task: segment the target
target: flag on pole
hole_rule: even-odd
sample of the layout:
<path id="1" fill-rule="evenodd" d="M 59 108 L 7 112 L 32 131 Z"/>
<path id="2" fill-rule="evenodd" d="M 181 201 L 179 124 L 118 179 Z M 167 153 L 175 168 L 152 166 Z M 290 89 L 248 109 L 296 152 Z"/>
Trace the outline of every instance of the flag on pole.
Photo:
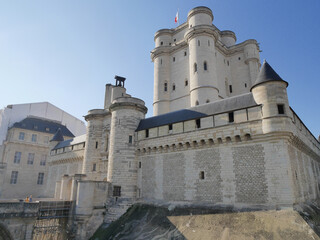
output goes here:
<path id="1" fill-rule="evenodd" d="M 179 14 L 177 10 L 177 12 L 175 18 L 175 23 L 178 23 Z"/>

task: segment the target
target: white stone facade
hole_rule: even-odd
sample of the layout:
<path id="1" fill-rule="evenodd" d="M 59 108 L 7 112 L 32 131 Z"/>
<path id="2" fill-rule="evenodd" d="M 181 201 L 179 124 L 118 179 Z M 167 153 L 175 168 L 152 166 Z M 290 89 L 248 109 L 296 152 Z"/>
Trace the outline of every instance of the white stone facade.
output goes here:
<path id="1" fill-rule="evenodd" d="M 154 115 L 158 115 L 177 110 L 204 104 L 244 93 L 248 93 L 256 78 L 260 68 L 259 46 L 256 40 L 251 39 L 238 44 L 236 44 L 236 35 L 231 31 L 220 31 L 216 26 L 212 24 L 213 19 L 213 15 L 210 9 L 203 7 L 198 7 L 189 12 L 187 22 L 174 29 L 161 29 L 155 35 L 155 48 L 152 52 L 151 57 L 154 64 L 154 96 L 153 111 Z"/>

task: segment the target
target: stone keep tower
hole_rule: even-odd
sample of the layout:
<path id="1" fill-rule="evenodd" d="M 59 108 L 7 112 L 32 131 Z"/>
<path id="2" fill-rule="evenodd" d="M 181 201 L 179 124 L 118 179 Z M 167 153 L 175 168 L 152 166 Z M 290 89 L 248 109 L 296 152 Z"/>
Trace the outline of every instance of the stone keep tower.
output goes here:
<path id="1" fill-rule="evenodd" d="M 236 45 L 236 34 L 228 30 L 222 31 L 212 24 L 214 18 L 211 10 L 206 7 L 197 7 L 188 12 L 188 21 L 173 29 L 162 29 L 155 33 L 155 48 L 151 53 L 151 57 L 154 64 L 154 101 L 153 103 L 154 115 L 158 115 L 174 111 L 208 103 L 249 92 L 251 87 L 254 83 L 258 73 L 260 65 L 259 52 L 259 46 L 256 40 L 250 39 Z"/>

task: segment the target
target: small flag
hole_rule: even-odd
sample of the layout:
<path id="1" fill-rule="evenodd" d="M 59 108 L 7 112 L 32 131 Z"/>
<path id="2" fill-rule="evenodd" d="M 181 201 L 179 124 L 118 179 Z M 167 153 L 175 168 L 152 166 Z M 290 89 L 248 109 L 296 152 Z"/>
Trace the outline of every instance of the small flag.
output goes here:
<path id="1" fill-rule="evenodd" d="M 175 23 L 178 23 L 179 14 L 177 10 L 177 12 L 175 18 Z"/>

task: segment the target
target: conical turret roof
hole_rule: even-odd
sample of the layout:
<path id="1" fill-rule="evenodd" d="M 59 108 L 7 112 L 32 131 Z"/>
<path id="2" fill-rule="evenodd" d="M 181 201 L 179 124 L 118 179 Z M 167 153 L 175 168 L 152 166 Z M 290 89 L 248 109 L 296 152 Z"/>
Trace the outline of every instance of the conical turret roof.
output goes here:
<path id="1" fill-rule="evenodd" d="M 280 81 L 285 82 L 288 87 L 288 82 L 284 81 L 274 70 L 266 61 L 265 59 L 261 68 L 257 78 L 254 84 L 251 88 L 251 89 L 257 86 L 266 82 L 275 81 Z"/>
<path id="2" fill-rule="evenodd" d="M 58 141 L 59 142 L 64 141 L 64 139 L 61 128 L 58 128 L 57 132 L 55 134 L 51 140 L 50 141 L 50 142 L 54 141 Z"/>

